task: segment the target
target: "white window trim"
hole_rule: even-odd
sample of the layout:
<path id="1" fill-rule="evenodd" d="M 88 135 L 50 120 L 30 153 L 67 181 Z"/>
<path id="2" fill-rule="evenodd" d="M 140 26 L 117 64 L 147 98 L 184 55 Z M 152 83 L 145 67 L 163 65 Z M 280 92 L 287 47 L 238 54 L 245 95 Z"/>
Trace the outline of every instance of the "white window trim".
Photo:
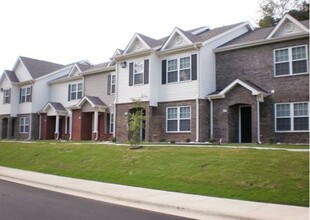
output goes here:
<path id="1" fill-rule="evenodd" d="M 184 119 L 188 120 L 189 119 L 190 121 L 190 126 L 191 125 L 191 121 L 192 123 L 191 115 L 192 117 L 191 110 L 191 106 L 171 106 L 172 107 L 167 107 L 166 110 L 166 133 L 191 133 L 191 126 L 190 127 L 190 130 L 188 131 L 180 131 L 180 120 L 181 120 Z M 168 118 L 168 109 L 174 109 L 172 108 L 177 108 L 177 118 L 172 120 L 177 120 L 177 131 L 168 131 L 168 123 L 169 119 Z M 190 111 L 190 118 L 183 118 L 181 119 L 180 116 L 180 108 L 183 108 L 184 107 L 188 108 L 189 107 Z"/>
<path id="2" fill-rule="evenodd" d="M 74 100 L 78 100 L 82 98 L 83 97 L 83 83 L 73 83 L 73 84 L 69 84 L 71 85 L 70 88 L 70 101 Z M 78 93 L 80 92 L 82 93 L 81 98 L 78 98 Z M 77 86 L 76 87 L 75 91 L 72 90 L 73 86 L 73 85 Z M 72 98 L 72 94 L 74 94 L 75 93 L 76 95 L 75 99 Z M 78 89 L 79 84 L 81 84 L 82 86 L 81 85 L 81 90 Z"/>
<path id="3" fill-rule="evenodd" d="M 114 130 L 114 114 L 112 113 L 110 113 L 110 123 L 109 121 L 110 124 L 109 129 L 109 133 L 112 134 L 113 134 Z"/>
<path id="4" fill-rule="evenodd" d="M 29 133 L 30 125 L 30 118 L 28 117 L 21 117 L 19 123 L 19 133 L 22 134 L 27 134 Z M 25 131 L 26 126 L 28 126 L 28 132 Z M 28 124 L 26 123 L 26 119 L 28 119 Z"/>
<path id="5" fill-rule="evenodd" d="M 192 68 L 191 63 L 192 63 L 191 59 L 191 55 L 187 55 L 189 56 L 184 56 L 175 58 L 167 59 L 166 72 L 166 84 L 170 84 L 183 82 L 187 82 L 192 80 Z M 168 78 L 169 72 L 173 72 L 172 71 L 168 71 L 168 65 L 169 61 L 171 61 L 172 60 L 177 60 L 177 69 L 176 69 L 178 77 L 177 75 L 177 81 L 173 82 L 169 82 Z M 190 71 L 190 76 L 189 80 L 182 80 L 181 82 L 180 78 L 180 74 L 181 70 L 185 70 L 183 69 L 189 69 Z M 189 58 L 190 65 L 189 68 L 185 68 L 181 69 L 180 66 L 180 60 L 183 58 Z"/>
<path id="6" fill-rule="evenodd" d="M 110 94 L 115 94 L 116 92 L 116 74 L 112 74 L 111 76 L 111 80 L 110 84 L 111 84 L 110 90 Z M 113 85 L 115 89 L 114 88 L 114 93 L 113 91 L 112 87 L 113 89 Z M 113 81 L 113 76 L 114 78 L 114 84 Z"/>
<path id="7" fill-rule="evenodd" d="M 4 88 L 3 91 L 3 104 L 10 104 L 10 88 Z M 9 101 L 6 100 L 7 98 L 8 100 Z"/>
<path id="8" fill-rule="evenodd" d="M 137 62 L 133 62 L 133 85 L 144 85 L 144 61 L 135 61 Z M 135 75 L 139 75 L 137 74 L 142 74 L 142 82 L 140 83 L 136 83 L 135 80 Z M 141 71 L 143 72 L 137 72 L 137 73 L 135 72 L 136 68 L 136 64 L 142 64 L 142 69 Z"/>
<path id="9" fill-rule="evenodd" d="M 31 86 L 26 86 L 28 87 L 22 87 L 20 93 L 21 91 L 20 98 L 20 103 L 27 103 L 32 101 L 27 101 L 27 97 L 31 97 L 32 90 L 31 92 Z M 23 91 L 25 91 L 25 95 L 23 95 Z M 29 88 L 29 93 L 27 93 L 27 91 Z M 25 100 L 23 102 L 23 96 Z"/>
<path id="10" fill-rule="evenodd" d="M 307 45 L 296 45 L 298 46 L 286 47 L 282 48 L 274 49 L 273 54 L 273 59 L 274 77 L 284 77 L 293 76 L 304 75 L 309 73 L 308 58 L 308 49 Z M 302 60 L 306 60 L 307 70 L 307 72 L 303 73 L 301 73 L 293 74 L 293 65 L 292 52 L 293 48 L 302 47 L 304 46 L 305 47 L 306 53 L 306 58 L 304 59 L 299 59 Z M 280 63 L 284 63 L 283 61 L 281 62 L 276 62 L 276 51 L 281 50 L 285 50 L 283 49 L 288 49 L 288 53 L 289 59 L 287 62 L 289 62 L 289 74 L 283 75 L 276 75 L 276 64 Z M 299 60 L 295 60 L 293 61 L 297 61 Z"/>
<path id="11" fill-rule="evenodd" d="M 305 101 L 306 102 L 294 102 L 276 103 L 274 105 L 274 125 L 275 125 L 274 129 L 276 133 L 300 133 L 309 132 L 310 124 L 310 120 L 309 113 L 310 109 L 309 102 Z M 309 127 L 308 130 L 294 130 L 294 118 L 303 117 L 307 117 L 305 116 L 294 116 L 294 104 L 301 104 L 303 103 L 307 103 L 308 105 L 308 123 Z M 286 131 L 278 131 L 277 128 L 277 119 L 279 118 L 290 118 L 291 127 L 290 130 Z M 290 106 L 290 116 L 277 117 L 277 110 L 276 106 L 278 105 L 282 105 L 285 104 L 289 104 Z"/>

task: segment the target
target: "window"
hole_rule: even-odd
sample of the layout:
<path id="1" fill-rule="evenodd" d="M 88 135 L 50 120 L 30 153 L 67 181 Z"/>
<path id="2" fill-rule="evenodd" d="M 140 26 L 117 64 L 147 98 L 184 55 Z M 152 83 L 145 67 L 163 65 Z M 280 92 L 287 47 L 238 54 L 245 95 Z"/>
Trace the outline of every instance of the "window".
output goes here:
<path id="1" fill-rule="evenodd" d="M 21 88 L 20 91 L 20 103 L 32 102 L 31 101 L 31 89 L 32 91 L 31 87 L 23 87 L 25 88 Z"/>
<path id="2" fill-rule="evenodd" d="M 107 113 L 106 128 L 107 133 L 113 133 L 114 129 L 114 114 L 112 113 Z"/>
<path id="3" fill-rule="evenodd" d="M 135 85 L 139 84 L 143 84 L 143 68 L 144 70 L 143 62 L 138 62 L 140 63 L 134 63 L 134 83 Z"/>
<path id="4" fill-rule="evenodd" d="M 4 89 L 3 92 L 3 104 L 9 104 L 10 102 L 10 89 Z"/>
<path id="5" fill-rule="evenodd" d="M 68 94 L 68 101 L 72 100 L 81 99 L 83 94 L 83 85 L 82 83 L 78 83 L 76 84 L 69 84 L 68 87 L 69 85 Z"/>
<path id="6" fill-rule="evenodd" d="M 186 57 L 175 59 L 168 60 L 167 71 L 167 82 L 169 83 L 183 81 L 191 80 L 191 59 L 188 55 L 188 57 Z"/>
<path id="7" fill-rule="evenodd" d="M 115 94 L 116 88 L 116 75 L 112 75 L 111 78 L 111 94 Z"/>
<path id="8" fill-rule="evenodd" d="M 300 46 L 296 47 L 292 47 L 274 50 L 274 60 L 275 76 L 281 76 L 306 73 L 308 72 L 308 68 L 307 64 L 308 62 L 307 51 L 307 47 L 305 46 Z"/>
<path id="9" fill-rule="evenodd" d="M 306 103 L 289 103 L 277 104 L 275 105 L 276 125 L 276 131 L 280 132 L 285 131 L 308 131 L 309 129 L 309 103 L 305 102 Z"/>
<path id="10" fill-rule="evenodd" d="M 166 124 L 167 128 L 167 132 L 190 132 L 191 122 L 191 107 L 168 107 L 166 111 L 167 118 L 167 122 Z"/>
<path id="11" fill-rule="evenodd" d="M 29 118 L 27 117 L 21 117 L 20 119 L 20 123 L 19 132 L 22 133 L 28 133 L 29 131 Z"/>

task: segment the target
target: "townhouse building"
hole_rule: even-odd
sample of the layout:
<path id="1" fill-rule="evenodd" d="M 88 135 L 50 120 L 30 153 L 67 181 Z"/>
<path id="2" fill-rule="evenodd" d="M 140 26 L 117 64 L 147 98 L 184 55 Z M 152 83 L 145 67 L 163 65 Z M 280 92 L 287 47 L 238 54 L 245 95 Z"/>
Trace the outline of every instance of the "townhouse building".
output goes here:
<path id="1" fill-rule="evenodd" d="M 133 100 L 140 100 L 145 118 L 141 123 L 144 125 L 140 132 L 140 139 L 148 142 L 173 141 L 183 141 L 203 142 L 212 140 L 226 142 L 248 143 L 253 142 L 273 142 L 302 143 L 309 142 L 309 21 L 298 21 L 286 14 L 274 28 L 254 29 L 248 21 L 212 29 L 208 27 L 202 27 L 186 31 L 176 27 L 169 36 L 157 40 L 136 32 L 124 50 L 116 50 L 109 62 L 94 65 L 87 61 L 81 61 L 67 65 L 63 65 L 24 57 L 19 57 L 12 71 L 5 70 L 0 79 L 0 129 L 1 139 L 13 138 L 18 139 L 66 139 L 75 141 L 80 140 L 110 140 L 114 136 L 119 143 L 129 140 L 131 135 L 128 129 L 130 115 L 137 111 Z"/>
<path id="2" fill-rule="evenodd" d="M 60 64 L 20 56 L 17 60 L 12 70 L 5 70 L 1 76 L 0 81 L 1 94 L 0 97 L 0 120 L 1 138 L 4 139 L 10 138 L 23 139 L 39 139 L 39 116 L 38 112 L 42 109 L 49 96 L 49 91 L 46 85 L 47 82 L 64 74 L 63 70 L 64 66 Z"/>
<path id="3" fill-rule="evenodd" d="M 214 91 L 216 78 L 215 69 L 215 55 L 213 51 L 215 48 L 253 29 L 248 22 L 244 22 L 213 29 L 206 27 L 185 31 L 179 28 L 175 28 L 170 35 L 164 38 L 157 40 L 138 33 L 134 35 L 122 53 L 114 57 L 116 64 L 117 90 L 115 99 L 116 103 L 116 125 L 115 134 L 118 141 L 127 141 L 130 137 L 128 130 L 129 115 L 136 111 L 133 104 L 132 99 L 139 99 L 144 103 L 143 110 L 145 115 L 144 126 L 140 133 L 141 140 L 150 141 L 184 141 L 188 140 L 195 141 L 205 141 L 209 139 L 209 131 L 208 127 L 209 117 L 209 106 L 205 96 Z"/>
<path id="4" fill-rule="evenodd" d="M 211 104 L 211 118 L 210 122 L 211 134 L 215 140 L 221 139 L 225 142 L 236 142 L 242 143 L 246 142 L 301 143 L 309 143 L 309 21 L 297 21 L 287 13 L 275 27 L 252 30 L 216 49 L 216 91 L 207 96 Z"/>

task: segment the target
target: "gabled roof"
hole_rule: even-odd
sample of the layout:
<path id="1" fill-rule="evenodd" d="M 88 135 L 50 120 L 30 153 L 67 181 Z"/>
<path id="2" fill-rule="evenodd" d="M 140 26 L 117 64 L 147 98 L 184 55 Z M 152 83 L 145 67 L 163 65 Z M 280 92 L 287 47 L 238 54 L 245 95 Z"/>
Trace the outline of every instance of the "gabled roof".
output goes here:
<path id="1" fill-rule="evenodd" d="M 225 98 L 225 95 L 230 91 L 236 86 L 239 85 L 247 89 L 252 92 L 252 95 L 263 95 L 264 97 L 268 96 L 268 93 L 256 85 L 252 83 L 249 81 L 243 81 L 239 79 L 236 79 L 222 90 L 210 94 L 206 97 L 213 99 L 218 99 Z"/>
<path id="2" fill-rule="evenodd" d="M 298 21 L 288 14 L 284 16 L 277 26 L 273 27 L 263 28 L 258 28 L 248 32 L 238 37 L 216 49 L 215 48 L 215 52 L 217 52 L 234 49 L 250 46 L 264 44 L 271 42 L 275 42 L 284 40 L 288 38 L 296 38 L 300 37 L 309 36 L 309 20 L 302 21 Z M 285 24 L 289 23 L 298 28 L 298 31 L 294 31 L 285 33 Z"/>
<path id="3" fill-rule="evenodd" d="M 56 112 L 58 111 L 65 112 L 67 111 L 65 107 L 60 103 L 54 102 L 51 102 L 47 103 L 41 112 L 43 113 L 47 112 L 49 108 L 51 108 Z"/>
<path id="4" fill-rule="evenodd" d="M 33 79 L 35 79 L 50 73 L 55 71 L 64 67 L 64 65 L 50 62 L 36 59 L 20 56 L 19 58 L 20 62 L 22 62 L 30 74 Z"/>
<path id="5" fill-rule="evenodd" d="M 4 73 L 7 77 L 11 83 L 18 83 L 19 81 L 17 77 L 16 76 L 15 72 L 13 71 L 8 70 L 4 70 Z"/>
<path id="6" fill-rule="evenodd" d="M 301 31 L 304 31 L 305 33 L 309 33 L 309 26 L 308 28 L 301 23 L 299 22 L 294 18 L 290 15 L 289 14 L 285 14 L 285 15 L 280 21 L 274 28 L 271 33 L 267 36 L 267 39 L 269 39 L 275 36 L 276 33 L 279 32 L 285 23 L 287 24 L 289 24 L 288 27 L 283 27 L 287 29 L 288 29 L 287 31 L 292 33 L 294 26 L 295 25 L 301 29 Z M 288 30 L 290 29 L 292 29 L 292 30 Z M 290 22 L 288 23 L 285 22 Z"/>
<path id="7" fill-rule="evenodd" d="M 88 102 L 93 108 L 97 108 L 96 107 L 103 109 L 101 108 L 105 108 L 107 107 L 105 103 L 98 97 L 92 96 L 84 96 L 76 105 L 69 107 L 72 109 L 78 109 L 83 108 L 81 107 L 85 104 L 84 103 Z"/>

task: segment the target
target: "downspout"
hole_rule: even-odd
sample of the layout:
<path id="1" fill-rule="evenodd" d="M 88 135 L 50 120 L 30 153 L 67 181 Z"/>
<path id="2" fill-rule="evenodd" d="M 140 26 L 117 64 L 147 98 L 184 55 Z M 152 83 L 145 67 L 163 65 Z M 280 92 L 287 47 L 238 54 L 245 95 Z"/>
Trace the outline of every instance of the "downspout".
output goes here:
<path id="1" fill-rule="evenodd" d="M 196 142 L 199 142 L 199 131 L 200 133 L 199 126 L 199 97 L 197 94 L 196 101 Z"/>
<path id="2" fill-rule="evenodd" d="M 209 96 L 208 99 L 210 102 L 210 139 L 211 139 L 215 138 L 212 136 L 214 135 L 213 132 L 213 102 L 211 98 Z"/>
<path id="3" fill-rule="evenodd" d="M 260 98 L 258 95 L 256 99 L 257 109 L 257 143 L 260 144 L 261 144 L 260 137 Z"/>

